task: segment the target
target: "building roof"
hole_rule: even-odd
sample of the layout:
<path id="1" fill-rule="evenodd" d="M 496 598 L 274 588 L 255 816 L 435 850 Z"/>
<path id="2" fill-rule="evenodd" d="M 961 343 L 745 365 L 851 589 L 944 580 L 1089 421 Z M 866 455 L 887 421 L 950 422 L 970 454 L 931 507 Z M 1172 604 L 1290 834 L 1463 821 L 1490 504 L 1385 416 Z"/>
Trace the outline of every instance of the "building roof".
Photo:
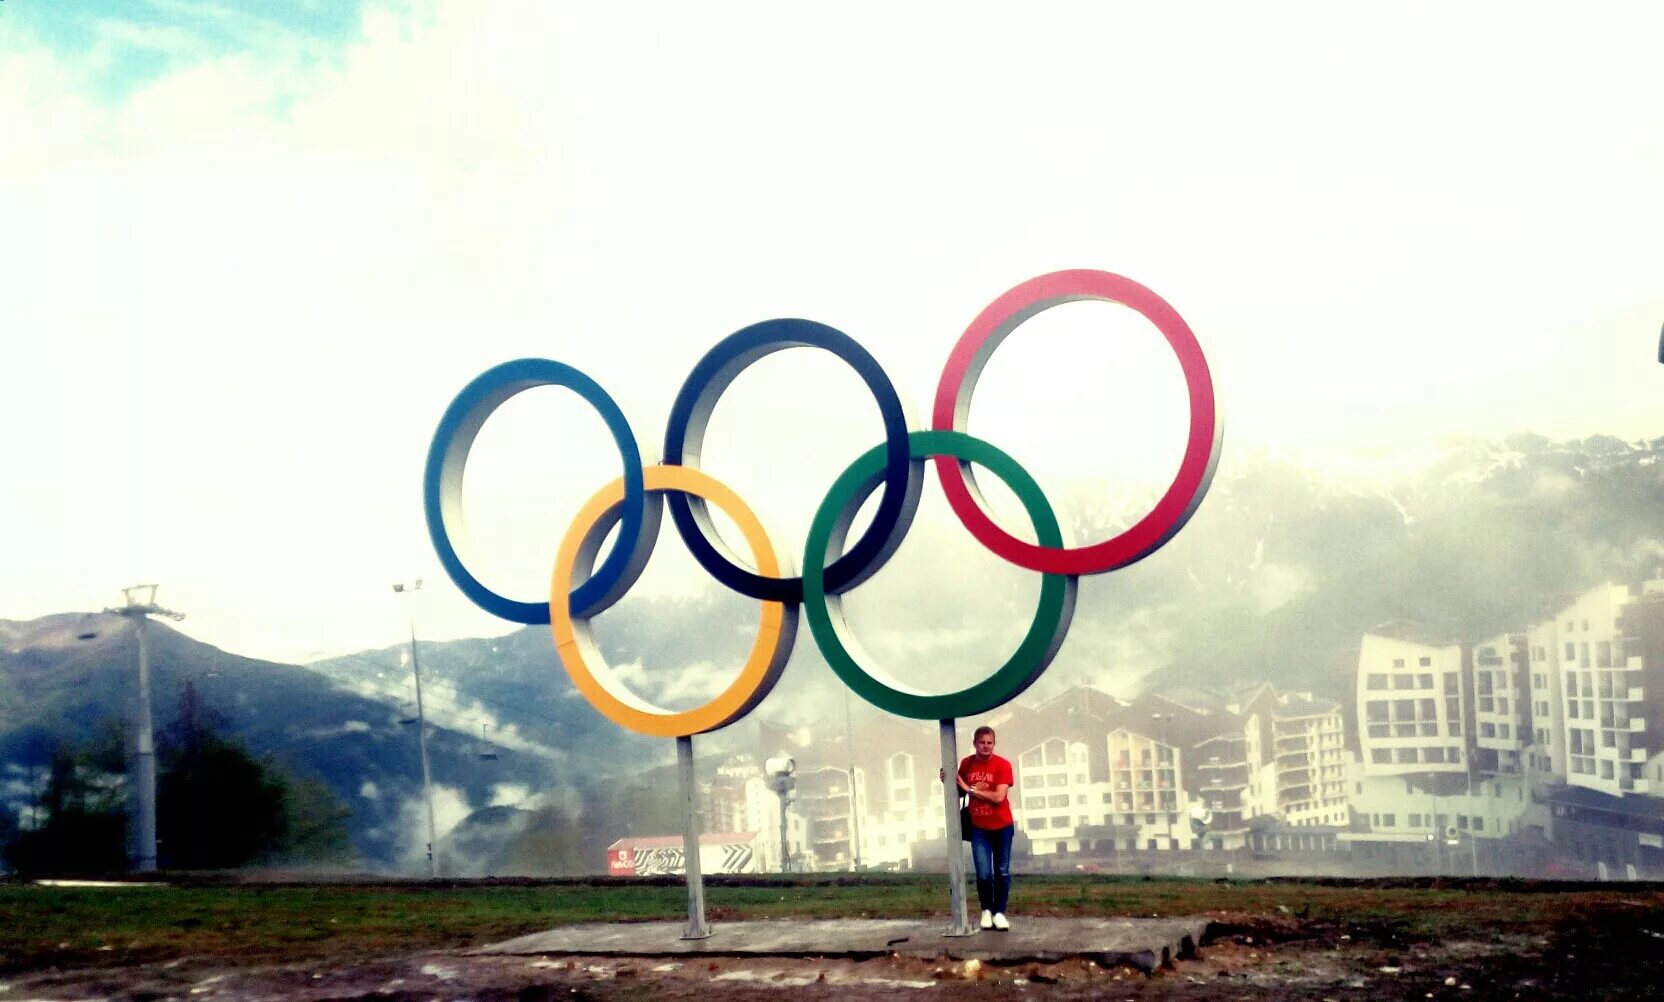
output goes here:
<path id="1" fill-rule="evenodd" d="M 1272 709 L 1273 716 L 1280 719 L 1318 715 L 1331 713 L 1339 708 L 1339 704 L 1330 700 L 1316 698 L 1306 694 L 1288 694 Z"/>

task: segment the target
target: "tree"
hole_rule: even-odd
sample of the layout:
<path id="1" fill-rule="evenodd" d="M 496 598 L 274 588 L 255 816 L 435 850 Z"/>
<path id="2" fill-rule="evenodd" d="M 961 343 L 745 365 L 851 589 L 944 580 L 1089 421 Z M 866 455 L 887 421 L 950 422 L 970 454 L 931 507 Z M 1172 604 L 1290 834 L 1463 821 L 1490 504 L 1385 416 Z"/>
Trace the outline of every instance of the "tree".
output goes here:
<path id="1" fill-rule="evenodd" d="M 228 869 L 256 862 L 318 861 L 342 863 L 352 856 L 343 821 L 350 813 L 320 781 L 295 779 L 273 764 L 256 759 L 243 743 L 220 734 L 202 706 L 191 681 L 182 685 L 179 715 L 159 741 L 158 816 L 159 851 L 166 866 L 182 869 Z"/>
<path id="2" fill-rule="evenodd" d="M 65 743 L 53 748 L 45 787 L 40 797 L 38 827 L 17 832 L 5 845 L 5 855 L 10 867 L 23 874 L 106 873 L 121 870 L 126 865 L 125 822 L 119 785 L 108 772 L 95 767 L 92 759 L 107 757 L 101 743 L 76 746 Z"/>

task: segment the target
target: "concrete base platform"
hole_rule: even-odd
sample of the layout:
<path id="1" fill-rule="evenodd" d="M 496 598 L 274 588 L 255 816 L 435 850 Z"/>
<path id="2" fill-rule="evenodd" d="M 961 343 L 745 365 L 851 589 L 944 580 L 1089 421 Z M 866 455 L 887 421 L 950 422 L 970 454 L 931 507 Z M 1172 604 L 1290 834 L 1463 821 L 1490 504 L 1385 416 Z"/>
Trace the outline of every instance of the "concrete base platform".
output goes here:
<path id="1" fill-rule="evenodd" d="M 1191 954 L 1201 941 L 1209 923 L 1206 918 L 1144 919 L 1098 918 L 1017 918 L 1010 932 L 982 932 L 966 937 L 944 937 L 942 922 L 911 920 L 795 920 L 727 922 L 715 925 L 709 939 L 683 941 L 681 922 L 582 924 L 536 933 L 471 951 L 478 954 L 534 955 L 539 954 L 637 956 L 762 956 L 872 958 L 894 954 L 925 959 L 974 959 L 1001 965 L 1083 958 L 1106 966 L 1127 965 L 1148 972 L 1178 957 Z"/>

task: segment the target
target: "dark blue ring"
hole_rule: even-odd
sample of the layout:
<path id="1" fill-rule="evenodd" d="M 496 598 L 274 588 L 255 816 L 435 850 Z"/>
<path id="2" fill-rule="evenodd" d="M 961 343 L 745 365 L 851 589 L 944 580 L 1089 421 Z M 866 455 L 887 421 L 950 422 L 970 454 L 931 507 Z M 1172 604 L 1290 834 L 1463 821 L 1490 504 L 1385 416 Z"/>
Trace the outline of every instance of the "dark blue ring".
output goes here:
<path id="1" fill-rule="evenodd" d="M 468 454 L 481 427 L 498 406 L 519 393 L 538 386 L 553 385 L 568 388 L 594 407 L 607 425 L 623 459 L 625 491 L 617 541 L 601 566 L 569 595 L 573 617 L 589 616 L 610 604 L 628 587 L 638 551 L 653 542 L 644 540 L 642 530 L 647 504 L 641 455 L 630 426 L 617 404 L 594 380 L 571 366 L 548 359 L 524 358 L 500 364 L 479 375 L 462 390 L 444 412 L 428 452 L 423 481 L 423 499 L 428 531 L 444 570 L 466 596 L 484 611 L 509 621 L 532 625 L 550 623 L 548 602 L 521 602 L 498 594 L 476 579 L 466 568 L 452 542 L 452 534 L 462 532 L 462 477 Z"/>
<path id="2" fill-rule="evenodd" d="M 849 364 L 872 392 L 880 410 L 885 430 L 883 493 L 870 526 L 848 551 L 825 568 L 825 591 L 834 594 L 855 587 L 881 568 L 899 545 L 916 511 L 922 479 L 909 458 L 910 446 L 904 410 L 890 380 L 874 358 L 851 337 L 829 326 L 804 319 L 774 319 L 751 325 L 724 338 L 697 363 L 677 394 L 667 424 L 664 452 L 665 464 L 697 467 L 706 426 L 720 396 L 744 367 L 776 351 L 793 347 L 814 347 L 826 350 Z M 718 581 L 733 591 L 758 600 L 800 603 L 803 597 L 802 577 L 774 578 L 759 575 L 740 564 L 723 546 L 703 500 L 675 491 L 666 496 L 675 526 L 692 555 Z"/>

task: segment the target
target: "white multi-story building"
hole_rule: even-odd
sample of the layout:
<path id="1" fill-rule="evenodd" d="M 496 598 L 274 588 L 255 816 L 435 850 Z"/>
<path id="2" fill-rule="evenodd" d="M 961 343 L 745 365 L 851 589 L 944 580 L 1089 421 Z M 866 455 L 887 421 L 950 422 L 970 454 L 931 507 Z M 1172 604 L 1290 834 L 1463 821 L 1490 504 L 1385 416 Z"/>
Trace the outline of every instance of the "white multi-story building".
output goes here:
<path id="1" fill-rule="evenodd" d="M 1332 702 L 1315 699 L 1308 694 L 1286 694 L 1279 697 L 1271 710 L 1273 736 L 1276 810 L 1286 824 L 1296 826 L 1345 826 L 1349 821 L 1344 730 L 1339 706 Z"/>
<path id="2" fill-rule="evenodd" d="M 1559 640 L 1546 662 L 1558 672 L 1562 683 L 1559 722 L 1564 730 L 1565 782 L 1613 796 L 1649 793 L 1651 785 L 1646 775 L 1649 755 L 1646 739 L 1646 687 L 1643 683 L 1645 658 L 1627 653 L 1619 618 L 1631 600 L 1628 587 L 1607 584 L 1586 593 L 1555 617 Z"/>
<path id="3" fill-rule="evenodd" d="M 1472 656 L 1474 713 L 1473 740 L 1474 768 L 1479 773 L 1501 776 L 1524 776 L 1527 745 L 1531 743 L 1533 721 L 1527 665 L 1528 639 L 1525 634 L 1503 634 L 1475 645 Z"/>
<path id="4" fill-rule="evenodd" d="M 1371 776 L 1461 774 L 1467 773 L 1463 650 L 1459 644 L 1430 644 L 1406 637 L 1404 624 L 1362 637 L 1358 666 L 1357 705 L 1364 774 Z"/>
<path id="5" fill-rule="evenodd" d="M 1082 851 L 1080 829 L 1094 823 L 1089 815 L 1090 802 L 1100 800 L 1103 784 L 1090 783 L 1088 767 L 1088 746 L 1082 742 L 1053 737 L 1019 752 L 1013 759 L 1016 774 L 1014 816 L 1021 830 L 1028 834 L 1033 852 L 1038 855 Z"/>
<path id="6" fill-rule="evenodd" d="M 1546 787 L 1565 783 L 1567 770 L 1567 752 L 1564 713 L 1563 675 L 1558 667 L 1560 646 L 1557 618 L 1527 628 L 1526 638 L 1531 727 L 1526 753 L 1526 772 L 1536 786 Z"/>

